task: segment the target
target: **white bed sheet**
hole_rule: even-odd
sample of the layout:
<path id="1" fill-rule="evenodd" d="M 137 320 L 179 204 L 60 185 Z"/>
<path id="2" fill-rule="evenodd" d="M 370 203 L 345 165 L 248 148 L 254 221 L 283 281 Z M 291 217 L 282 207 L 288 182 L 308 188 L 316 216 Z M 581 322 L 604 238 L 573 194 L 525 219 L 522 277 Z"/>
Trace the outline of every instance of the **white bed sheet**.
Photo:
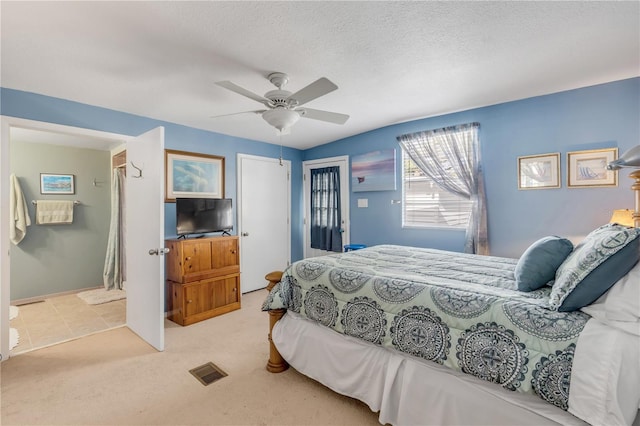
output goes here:
<path id="1" fill-rule="evenodd" d="M 272 332 L 272 339 L 282 356 L 297 370 L 341 394 L 356 398 L 367 404 L 373 412 L 379 412 L 379 422 L 397 425 L 470 425 L 475 424 L 490 425 L 585 425 L 583 421 L 535 396 L 510 391 L 463 373 L 456 372 L 436 364 L 398 353 L 383 347 L 337 333 L 291 312 L 287 313 L 276 325 Z"/>
<path id="2" fill-rule="evenodd" d="M 640 403 L 640 337 L 612 327 L 593 318 L 588 321 L 578 339 L 572 367 L 571 388 L 568 411 L 594 425 L 631 425 L 637 416 Z M 640 422 L 640 417 L 635 423 Z"/>

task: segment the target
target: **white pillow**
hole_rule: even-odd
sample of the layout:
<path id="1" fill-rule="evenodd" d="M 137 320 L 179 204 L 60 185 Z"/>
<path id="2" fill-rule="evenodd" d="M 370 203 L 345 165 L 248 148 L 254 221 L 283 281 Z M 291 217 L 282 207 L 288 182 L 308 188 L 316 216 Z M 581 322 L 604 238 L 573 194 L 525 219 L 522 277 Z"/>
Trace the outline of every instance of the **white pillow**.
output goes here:
<path id="1" fill-rule="evenodd" d="M 604 294 L 593 303 L 585 307 L 581 308 L 582 311 L 602 322 L 631 333 L 635 335 L 640 335 L 640 261 L 624 276 L 619 280 Z"/>

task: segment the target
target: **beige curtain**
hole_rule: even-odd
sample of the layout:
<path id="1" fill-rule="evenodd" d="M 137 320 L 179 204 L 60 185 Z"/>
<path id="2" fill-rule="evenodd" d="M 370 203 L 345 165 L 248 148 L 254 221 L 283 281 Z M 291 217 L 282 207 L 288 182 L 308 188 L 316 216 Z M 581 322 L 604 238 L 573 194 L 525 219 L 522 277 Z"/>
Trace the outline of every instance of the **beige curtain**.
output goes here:
<path id="1" fill-rule="evenodd" d="M 123 283 L 126 278 L 126 273 L 125 269 L 126 261 L 124 241 L 124 222 L 125 218 L 124 211 L 124 174 L 122 168 L 114 168 L 113 171 L 111 191 L 111 219 L 107 250 L 103 274 L 103 283 L 106 290 L 123 289 Z"/>

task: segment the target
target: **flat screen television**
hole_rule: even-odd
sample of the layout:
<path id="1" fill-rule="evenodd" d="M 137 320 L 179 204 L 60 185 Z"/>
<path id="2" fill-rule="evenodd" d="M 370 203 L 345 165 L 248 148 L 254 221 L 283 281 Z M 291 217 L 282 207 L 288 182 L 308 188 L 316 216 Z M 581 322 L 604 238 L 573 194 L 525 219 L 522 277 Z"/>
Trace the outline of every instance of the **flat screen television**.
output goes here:
<path id="1" fill-rule="evenodd" d="M 232 199 L 192 198 L 176 198 L 176 231 L 178 236 L 183 236 L 191 234 L 202 234 L 216 232 L 222 232 L 227 233 L 233 228 Z"/>

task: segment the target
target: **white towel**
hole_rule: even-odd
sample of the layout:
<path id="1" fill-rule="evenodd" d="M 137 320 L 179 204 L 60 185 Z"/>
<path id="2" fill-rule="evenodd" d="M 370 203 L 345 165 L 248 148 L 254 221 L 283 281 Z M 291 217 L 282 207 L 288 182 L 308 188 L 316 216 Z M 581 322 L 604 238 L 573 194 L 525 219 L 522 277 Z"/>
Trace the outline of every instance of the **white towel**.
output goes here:
<path id="1" fill-rule="evenodd" d="M 18 315 L 19 311 L 19 307 L 17 306 L 10 305 L 10 309 L 9 320 L 15 319 Z"/>
<path id="2" fill-rule="evenodd" d="M 20 336 L 18 330 L 14 328 L 10 328 L 10 344 L 9 349 L 11 350 L 15 348 L 18 344 L 20 340 Z"/>
<path id="3" fill-rule="evenodd" d="M 10 174 L 10 218 L 11 222 L 10 231 L 10 240 L 14 245 L 18 245 L 24 238 L 27 232 L 27 226 L 31 225 L 26 202 L 18 179 L 14 174 Z"/>
<path id="4" fill-rule="evenodd" d="M 73 214 L 74 202 L 71 200 L 37 200 L 36 209 L 36 224 L 71 224 L 73 221 Z"/>

